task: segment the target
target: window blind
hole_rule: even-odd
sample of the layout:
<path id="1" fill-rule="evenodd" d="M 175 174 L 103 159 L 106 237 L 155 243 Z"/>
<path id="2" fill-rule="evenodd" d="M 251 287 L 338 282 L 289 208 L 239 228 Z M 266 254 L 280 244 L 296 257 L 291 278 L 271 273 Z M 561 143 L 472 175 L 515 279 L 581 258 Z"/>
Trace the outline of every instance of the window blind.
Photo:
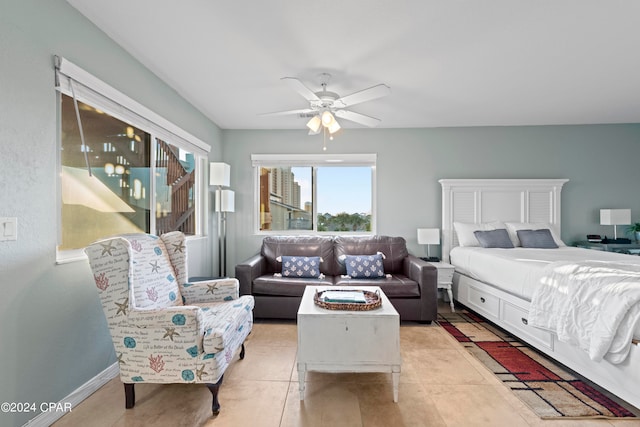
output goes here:
<path id="1" fill-rule="evenodd" d="M 135 126 L 161 139 L 186 150 L 205 157 L 211 149 L 209 145 L 179 127 L 168 120 L 157 114 L 71 62 L 62 57 L 54 56 L 56 89 L 65 94 L 76 98 L 80 101 L 100 109 L 116 118 Z"/>

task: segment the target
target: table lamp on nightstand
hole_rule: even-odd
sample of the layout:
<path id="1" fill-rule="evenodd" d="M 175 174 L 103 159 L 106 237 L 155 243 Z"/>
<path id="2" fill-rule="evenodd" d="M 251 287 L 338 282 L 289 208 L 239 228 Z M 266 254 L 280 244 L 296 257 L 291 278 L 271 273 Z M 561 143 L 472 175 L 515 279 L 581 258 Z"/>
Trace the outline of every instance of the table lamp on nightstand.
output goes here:
<path id="1" fill-rule="evenodd" d="M 621 238 L 622 239 L 617 239 L 617 225 L 627 225 L 631 224 L 631 209 L 600 209 L 600 225 L 614 225 L 614 241 L 608 243 L 630 243 L 630 240 Z"/>
<path id="2" fill-rule="evenodd" d="M 433 262 L 438 262 L 439 258 L 430 256 L 430 245 L 440 245 L 440 229 L 436 228 L 418 228 L 417 231 L 417 238 L 418 244 L 423 245 L 427 245 L 428 258 L 425 260 Z"/>

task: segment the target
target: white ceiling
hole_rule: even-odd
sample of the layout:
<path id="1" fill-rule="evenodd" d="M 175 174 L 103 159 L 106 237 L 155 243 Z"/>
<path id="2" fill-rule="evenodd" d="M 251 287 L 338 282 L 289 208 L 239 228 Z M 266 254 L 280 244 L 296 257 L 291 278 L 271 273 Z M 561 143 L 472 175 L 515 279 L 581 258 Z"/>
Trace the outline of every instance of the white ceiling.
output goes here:
<path id="1" fill-rule="evenodd" d="M 314 90 L 320 90 L 318 74 L 325 71 L 334 75 L 328 89 L 343 96 L 383 82 L 392 88 L 390 96 L 354 106 L 352 110 L 382 119 L 380 127 L 395 128 L 460 126 L 624 123 L 640 123 L 640 1 L 628 0 L 322 0 L 182 0 L 67 0 L 70 4 L 223 129 L 303 129 L 307 119 L 294 116 L 264 118 L 260 113 L 308 107 L 307 101 L 280 80 L 284 76 L 297 77 Z M 343 127 L 363 126 L 342 121 Z"/>

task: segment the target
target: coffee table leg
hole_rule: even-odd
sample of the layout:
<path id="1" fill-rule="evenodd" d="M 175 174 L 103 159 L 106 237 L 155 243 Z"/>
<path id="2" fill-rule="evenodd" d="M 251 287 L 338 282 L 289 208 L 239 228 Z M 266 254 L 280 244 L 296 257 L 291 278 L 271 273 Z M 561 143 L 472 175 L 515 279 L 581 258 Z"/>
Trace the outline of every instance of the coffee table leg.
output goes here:
<path id="1" fill-rule="evenodd" d="M 395 365 L 397 366 L 393 366 L 392 370 L 393 392 L 393 400 L 396 404 L 398 401 L 399 382 L 400 374 L 400 369 L 401 369 L 399 365 Z"/>
<path id="2" fill-rule="evenodd" d="M 298 363 L 298 368 L 299 386 L 300 400 L 302 401 L 304 400 L 305 388 L 306 365 L 306 364 L 302 363 Z"/>

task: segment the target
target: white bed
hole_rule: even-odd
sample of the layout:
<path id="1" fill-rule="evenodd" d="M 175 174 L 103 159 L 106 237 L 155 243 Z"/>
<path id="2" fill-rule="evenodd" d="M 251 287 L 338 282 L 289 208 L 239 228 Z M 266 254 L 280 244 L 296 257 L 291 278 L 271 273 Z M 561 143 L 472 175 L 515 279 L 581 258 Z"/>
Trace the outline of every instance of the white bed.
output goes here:
<path id="1" fill-rule="evenodd" d="M 541 272 L 548 266 L 559 261 L 581 261 L 589 259 L 614 263 L 621 261 L 637 264 L 633 268 L 640 268 L 640 257 L 562 246 L 557 249 L 489 249 L 478 247 L 460 247 L 454 228 L 454 222 L 482 224 L 494 221 L 549 224 L 556 234 L 560 234 L 561 188 L 567 180 L 540 179 L 524 180 L 500 180 L 446 179 L 441 181 L 443 198 L 442 228 L 443 232 L 443 259 L 456 266 L 453 292 L 456 300 L 512 333 L 528 343 L 635 406 L 640 408 L 640 350 L 637 345 L 631 345 L 627 355 L 621 363 L 613 364 L 606 360 L 596 362 L 591 359 L 588 353 L 573 345 L 561 342 L 556 334 L 530 325 L 530 315 L 531 301 L 539 285 Z M 634 333 L 635 344 L 640 336 L 640 326 L 636 325 Z"/>

